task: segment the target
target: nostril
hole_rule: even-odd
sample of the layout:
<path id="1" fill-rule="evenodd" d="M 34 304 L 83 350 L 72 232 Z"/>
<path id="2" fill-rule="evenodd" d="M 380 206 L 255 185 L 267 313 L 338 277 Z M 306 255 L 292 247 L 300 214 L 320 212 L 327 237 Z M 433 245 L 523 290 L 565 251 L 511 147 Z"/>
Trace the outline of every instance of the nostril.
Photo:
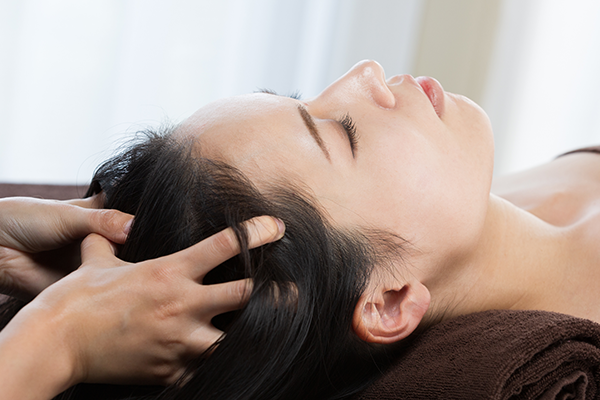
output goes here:
<path id="1" fill-rule="evenodd" d="M 390 109 L 395 107 L 395 98 L 393 94 L 386 85 L 385 78 L 385 74 L 384 70 L 379 63 L 369 60 L 364 60 L 355 66 L 360 72 L 360 78 L 367 92 L 370 93 L 372 100 L 379 106 L 383 108 Z"/>
<path id="2" fill-rule="evenodd" d="M 355 65 L 345 74 L 329 86 L 314 99 L 309 101 L 313 106 L 313 111 L 315 102 L 330 105 L 348 104 L 354 102 L 371 102 L 381 108 L 388 109 L 393 109 L 396 105 L 396 100 L 394 95 L 385 82 L 385 74 L 383 69 L 379 63 L 369 60 L 363 60 Z"/>
<path id="3" fill-rule="evenodd" d="M 374 102 L 379 106 L 386 109 L 393 109 L 396 104 L 395 98 L 393 94 L 385 84 L 384 84 L 372 90 L 372 97 Z"/>
<path id="4" fill-rule="evenodd" d="M 395 75 L 387 79 L 386 83 L 389 85 L 394 85 L 402 83 L 402 82 L 404 79 L 404 75 Z"/>

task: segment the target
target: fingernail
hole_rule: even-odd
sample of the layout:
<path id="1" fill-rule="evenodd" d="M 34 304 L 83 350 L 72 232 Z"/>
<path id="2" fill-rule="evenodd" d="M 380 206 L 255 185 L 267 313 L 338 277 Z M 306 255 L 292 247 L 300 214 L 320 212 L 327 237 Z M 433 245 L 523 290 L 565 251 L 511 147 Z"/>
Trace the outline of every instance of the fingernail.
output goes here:
<path id="1" fill-rule="evenodd" d="M 279 240 L 280 239 L 284 236 L 285 230 L 285 225 L 283 221 L 281 219 L 274 217 L 275 220 L 278 228 L 278 234 L 275 240 Z"/>
<path id="2" fill-rule="evenodd" d="M 124 231 L 126 235 L 129 235 L 130 232 L 132 227 L 133 221 L 133 219 L 132 219 L 128 221 L 124 228 Z"/>

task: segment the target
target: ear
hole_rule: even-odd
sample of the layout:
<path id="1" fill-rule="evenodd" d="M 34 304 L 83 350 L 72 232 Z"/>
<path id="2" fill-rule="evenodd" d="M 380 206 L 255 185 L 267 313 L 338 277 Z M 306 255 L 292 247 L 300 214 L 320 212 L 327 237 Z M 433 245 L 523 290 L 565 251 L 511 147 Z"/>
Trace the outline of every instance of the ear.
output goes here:
<path id="1" fill-rule="evenodd" d="M 430 304 L 430 291 L 421 283 L 416 281 L 408 283 L 396 289 L 388 289 L 379 287 L 362 295 L 356 306 L 353 317 L 353 328 L 356 334 L 363 340 L 373 343 L 389 344 L 405 338 L 415 330 L 421 321 Z"/>

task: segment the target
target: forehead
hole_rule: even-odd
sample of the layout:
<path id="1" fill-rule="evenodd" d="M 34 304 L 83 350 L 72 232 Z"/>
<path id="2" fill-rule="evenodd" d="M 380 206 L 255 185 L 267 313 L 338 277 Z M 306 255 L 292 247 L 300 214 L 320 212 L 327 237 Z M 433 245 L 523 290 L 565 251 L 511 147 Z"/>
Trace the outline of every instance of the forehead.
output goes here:
<path id="1" fill-rule="evenodd" d="M 307 132 L 299 113 L 295 101 L 289 98 L 268 94 L 257 93 L 222 99 L 201 108 L 181 124 L 177 135 L 194 137 L 202 156 L 223 161 L 238 168 L 256 183 L 255 176 L 262 180 L 271 175 L 275 177 L 301 171 L 302 167 L 300 154 L 310 158 L 319 156 L 315 151 L 316 144 Z"/>
<path id="2" fill-rule="evenodd" d="M 216 124 L 223 123 L 225 118 L 230 122 L 239 121 L 243 121 L 264 115 L 280 112 L 284 108 L 290 108 L 289 99 L 279 96 L 262 93 L 256 93 L 219 99 L 201 108 L 188 118 L 187 122 L 194 123 L 201 122 L 207 124 Z"/>
<path id="3" fill-rule="evenodd" d="M 272 118 L 283 112 L 291 113 L 293 109 L 290 104 L 286 104 L 286 99 L 281 97 L 267 94 L 249 94 L 221 99 L 202 107 L 183 122 L 182 127 L 185 134 L 191 134 L 203 139 L 217 131 L 222 134 L 233 129 L 235 131 L 242 128 L 248 130 L 262 123 L 268 125 L 274 122 Z"/>
<path id="4" fill-rule="evenodd" d="M 194 137 L 201 148 L 203 155 L 210 158 L 217 158 L 228 162 L 239 161 L 242 156 L 252 149 L 252 145 L 260 143 L 260 137 L 264 134 L 272 135 L 281 130 L 278 116 L 282 113 L 289 114 L 292 109 L 276 96 L 264 94 L 251 94 L 221 99 L 202 107 L 182 123 L 177 133 Z"/>

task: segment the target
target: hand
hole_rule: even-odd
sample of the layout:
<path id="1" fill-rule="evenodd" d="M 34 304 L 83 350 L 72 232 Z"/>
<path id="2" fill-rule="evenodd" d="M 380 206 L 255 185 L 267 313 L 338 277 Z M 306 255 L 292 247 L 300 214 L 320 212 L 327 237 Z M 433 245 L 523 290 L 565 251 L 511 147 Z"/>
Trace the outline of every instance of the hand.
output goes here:
<path id="1" fill-rule="evenodd" d="M 124 243 L 127 236 L 128 222 L 132 221 L 132 216 L 118 211 L 97 209 L 102 201 L 98 195 L 87 199 L 63 201 L 44 200 L 20 197 L 0 199 L 0 293 L 18 297 L 24 300 L 30 300 L 47 287 L 80 266 L 79 241 L 91 233 L 98 233 L 116 243 Z"/>
<path id="2" fill-rule="evenodd" d="M 241 308 L 250 294 L 250 281 L 238 281 L 205 286 L 199 283 L 210 270 L 239 252 L 239 245 L 232 230 L 227 229 L 183 251 L 167 256 L 134 264 L 124 262 L 114 256 L 114 248 L 108 240 L 93 233 L 82 242 L 82 266 L 44 291 L 22 311 L 40 316 L 50 316 L 56 329 L 52 331 L 60 342 L 61 353 L 70 355 L 73 372 L 70 384 L 81 382 L 136 383 L 169 384 L 175 382 L 182 374 L 189 358 L 203 354 L 223 333 L 210 324 L 215 315 Z M 282 238 L 284 228 L 271 217 L 259 217 L 247 222 L 251 248 Z"/>

